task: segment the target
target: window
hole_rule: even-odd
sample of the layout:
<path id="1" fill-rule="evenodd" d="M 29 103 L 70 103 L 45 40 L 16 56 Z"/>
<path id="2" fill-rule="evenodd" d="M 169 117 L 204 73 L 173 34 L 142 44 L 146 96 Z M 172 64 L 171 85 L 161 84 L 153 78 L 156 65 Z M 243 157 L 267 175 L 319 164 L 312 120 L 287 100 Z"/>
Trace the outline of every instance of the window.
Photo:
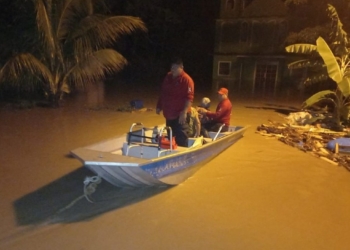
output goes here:
<path id="1" fill-rule="evenodd" d="M 219 61 L 218 66 L 218 76 L 229 76 L 231 72 L 231 62 L 227 61 Z"/>

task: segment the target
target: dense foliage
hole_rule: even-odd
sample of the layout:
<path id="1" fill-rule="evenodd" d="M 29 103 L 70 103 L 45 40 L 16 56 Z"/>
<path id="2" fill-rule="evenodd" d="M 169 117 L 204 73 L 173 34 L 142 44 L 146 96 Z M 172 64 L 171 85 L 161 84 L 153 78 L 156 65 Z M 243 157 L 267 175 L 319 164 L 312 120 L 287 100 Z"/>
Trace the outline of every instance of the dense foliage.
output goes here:
<path id="1" fill-rule="evenodd" d="M 311 68 L 317 68 L 314 75 L 308 77 L 304 83 L 315 83 L 323 81 L 329 77 L 331 79 L 335 82 L 335 90 L 324 90 L 314 94 L 304 102 L 304 107 L 307 108 L 312 106 L 320 102 L 329 103 L 334 109 L 333 117 L 337 125 L 340 126 L 341 121 L 347 120 L 349 115 L 350 105 L 349 99 L 350 97 L 350 78 L 349 66 L 350 62 L 349 57 L 349 43 L 348 36 L 343 27 L 336 10 L 332 5 L 328 5 L 328 14 L 331 21 L 331 31 L 328 35 L 329 44 L 320 36 L 316 41 L 316 45 L 312 44 L 295 44 L 286 47 L 287 52 L 311 55 L 309 58 L 294 62 L 289 65 L 290 68 L 300 68 L 304 67 Z"/>
<path id="2" fill-rule="evenodd" d="M 27 42 L 23 44 L 34 46 L 26 51 L 15 52 L 2 67 L 0 73 L 0 82 L 30 89 L 41 89 L 53 105 L 57 106 L 64 93 L 69 93 L 72 89 L 98 83 L 105 79 L 107 75 L 119 71 L 126 65 L 127 61 L 122 55 L 112 48 L 113 44 L 124 34 L 130 34 L 136 30 L 147 31 L 144 24 L 139 18 L 128 16 L 112 16 L 102 14 L 105 7 L 103 0 L 33 0 L 36 29 L 35 36 L 31 36 L 36 43 Z"/>

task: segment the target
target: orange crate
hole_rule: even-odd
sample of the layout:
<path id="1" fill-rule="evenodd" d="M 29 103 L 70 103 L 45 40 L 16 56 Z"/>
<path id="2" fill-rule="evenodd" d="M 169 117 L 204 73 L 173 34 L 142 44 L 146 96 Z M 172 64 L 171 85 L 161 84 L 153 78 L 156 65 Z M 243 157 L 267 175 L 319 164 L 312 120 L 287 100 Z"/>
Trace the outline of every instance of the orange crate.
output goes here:
<path id="1" fill-rule="evenodd" d="M 170 149 L 170 141 L 167 137 L 163 136 L 161 136 L 160 139 L 161 140 L 160 147 L 164 149 Z M 172 136 L 172 149 L 176 149 L 177 147 L 176 141 L 174 136 L 173 138 Z"/>

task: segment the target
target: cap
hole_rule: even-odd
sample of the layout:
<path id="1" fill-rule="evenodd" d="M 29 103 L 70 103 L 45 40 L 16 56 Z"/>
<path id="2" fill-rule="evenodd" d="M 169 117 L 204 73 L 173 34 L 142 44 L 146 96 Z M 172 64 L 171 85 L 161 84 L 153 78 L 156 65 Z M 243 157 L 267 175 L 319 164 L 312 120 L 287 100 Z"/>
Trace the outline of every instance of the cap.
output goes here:
<path id="1" fill-rule="evenodd" d="M 226 88 L 220 88 L 218 92 L 219 94 L 224 95 L 228 95 L 228 89 Z"/>

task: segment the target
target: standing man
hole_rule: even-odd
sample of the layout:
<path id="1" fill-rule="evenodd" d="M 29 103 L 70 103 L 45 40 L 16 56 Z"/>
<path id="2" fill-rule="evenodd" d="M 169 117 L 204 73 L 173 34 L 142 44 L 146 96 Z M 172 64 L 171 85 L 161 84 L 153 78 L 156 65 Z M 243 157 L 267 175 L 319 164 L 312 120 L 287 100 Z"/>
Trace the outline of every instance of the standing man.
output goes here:
<path id="1" fill-rule="evenodd" d="M 201 127 L 205 129 L 204 132 L 202 128 L 202 134 L 207 134 L 205 130 L 210 131 L 212 131 L 217 132 L 223 123 L 224 124 L 225 124 L 221 131 L 223 132 L 227 132 L 230 124 L 231 113 L 232 109 L 232 105 L 229 99 L 228 98 L 228 90 L 225 88 L 220 88 L 219 92 L 218 90 L 218 95 L 219 103 L 217 107 L 215 112 L 210 112 L 203 108 L 199 108 L 198 112 L 199 112 L 203 115 L 204 115 L 210 119 L 210 122 L 203 124 Z"/>
<path id="2" fill-rule="evenodd" d="M 161 92 L 158 101 L 156 109 L 156 113 L 160 114 L 161 110 L 166 120 L 166 126 L 170 126 L 175 137 L 176 143 L 180 146 L 187 147 L 188 143 L 188 125 L 186 121 L 187 113 L 190 109 L 193 101 L 194 95 L 194 83 L 192 79 L 184 70 L 183 63 L 181 59 L 178 58 L 172 61 L 171 68 L 170 72 L 166 75 L 163 81 L 161 88 Z"/>

